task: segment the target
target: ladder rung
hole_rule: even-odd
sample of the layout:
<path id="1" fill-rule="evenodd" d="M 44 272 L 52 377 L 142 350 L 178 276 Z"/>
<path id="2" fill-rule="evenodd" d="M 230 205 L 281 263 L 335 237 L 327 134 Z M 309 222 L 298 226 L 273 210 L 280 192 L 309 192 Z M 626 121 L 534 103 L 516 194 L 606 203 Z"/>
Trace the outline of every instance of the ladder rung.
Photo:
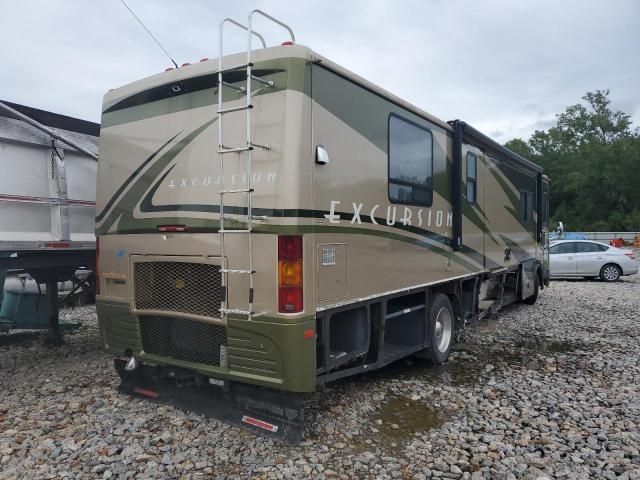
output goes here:
<path id="1" fill-rule="evenodd" d="M 246 64 L 242 64 L 229 67 L 223 69 L 218 71 L 217 73 L 223 73 L 235 71 L 243 69 L 245 69 L 249 66 L 253 66 L 253 63 L 244 63 Z"/>
<path id="2" fill-rule="evenodd" d="M 254 314 L 254 312 L 250 311 L 243 310 L 237 309 L 232 309 L 222 308 L 218 310 L 224 314 L 236 314 L 245 315 L 249 316 Z"/>
<path id="3" fill-rule="evenodd" d="M 241 86 L 242 87 L 239 87 L 228 82 L 222 81 L 223 85 L 227 87 L 237 91 L 243 93 L 246 91 L 246 88 Z"/>
<path id="4" fill-rule="evenodd" d="M 235 107 L 232 107 L 220 110 L 217 111 L 218 114 L 224 114 L 239 111 L 253 108 L 253 105 L 249 104 L 251 105 L 243 105 Z"/>
<path id="5" fill-rule="evenodd" d="M 231 230 L 223 229 L 225 230 L 220 230 L 217 232 L 222 233 L 240 234 L 243 233 L 251 233 L 251 230 L 242 229 L 240 230 Z"/>
<path id="6" fill-rule="evenodd" d="M 245 188 L 243 189 L 234 189 L 222 190 L 217 193 L 221 194 L 238 193 L 250 193 L 254 192 L 254 188 Z"/>
<path id="7" fill-rule="evenodd" d="M 255 270 L 241 269 L 220 269 L 219 272 L 224 273 L 228 273 L 247 274 L 253 274 L 257 272 Z"/>
<path id="8" fill-rule="evenodd" d="M 252 150 L 253 150 L 253 146 L 249 146 L 245 147 L 227 148 L 218 149 L 217 153 L 222 154 L 247 151 Z"/>
<path id="9" fill-rule="evenodd" d="M 274 81 L 270 80 L 265 80 L 259 77 L 252 75 L 251 74 L 251 78 L 256 81 L 265 85 L 269 87 L 273 87 L 274 83 Z"/>

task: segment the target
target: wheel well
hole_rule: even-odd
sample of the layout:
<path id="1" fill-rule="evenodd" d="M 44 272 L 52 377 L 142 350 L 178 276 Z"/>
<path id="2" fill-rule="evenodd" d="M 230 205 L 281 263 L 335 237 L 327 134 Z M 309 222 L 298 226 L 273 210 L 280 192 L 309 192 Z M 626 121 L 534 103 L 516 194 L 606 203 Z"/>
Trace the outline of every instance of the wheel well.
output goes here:
<path id="1" fill-rule="evenodd" d="M 601 271 L 606 267 L 610 265 L 614 266 L 622 273 L 623 270 L 621 266 L 618 264 L 614 262 L 608 262 L 601 267 L 600 271 Z"/>

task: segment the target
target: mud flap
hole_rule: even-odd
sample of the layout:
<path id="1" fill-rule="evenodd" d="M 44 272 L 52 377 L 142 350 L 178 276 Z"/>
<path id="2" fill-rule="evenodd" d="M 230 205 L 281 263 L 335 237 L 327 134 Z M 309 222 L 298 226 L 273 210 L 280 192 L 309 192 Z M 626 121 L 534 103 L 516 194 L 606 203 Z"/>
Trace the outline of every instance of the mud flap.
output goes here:
<path id="1" fill-rule="evenodd" d="M 290 444 L 296 444 L 302 441 L 304 424 L 304 395 L 224 380 L 211 380 L 206 376 L 179 368 L 152 366 L 140 364 L 135 370 L 125 370 L 126 360 L 114 359 L 115 368 L 121 379 L 119 390 L 122 393 L 169 405 L 230 423 L 264 437 L 281 439 Z"/>

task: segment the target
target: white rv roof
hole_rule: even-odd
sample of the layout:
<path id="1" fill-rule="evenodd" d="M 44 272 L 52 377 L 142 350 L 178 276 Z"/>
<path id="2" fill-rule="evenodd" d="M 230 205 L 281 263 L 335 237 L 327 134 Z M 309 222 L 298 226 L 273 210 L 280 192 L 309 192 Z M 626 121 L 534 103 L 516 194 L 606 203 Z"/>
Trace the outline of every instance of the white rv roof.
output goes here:
<path id="1" fill-rule="evenodd" d="M 254 62 L 287 57 L 305 58 L 318 63 L 344 77 L 420 116 L 448 131 L 453 131 L 450 125 L 369 81 L 308 48 L 301 45 L 285 45 L 256 50 L 252 52 L 252 58 Z M 109 91 L 104 98 L 104 107 L 107 108 L 121 99 L 131 95 L 165 83 L 217 72 L 218 68 L 218 60 L 215 58 L 156 74 Z M 223 57 L 223 68 L 241 64 L 246 61 L 245 53 L 238 53 Z"/>

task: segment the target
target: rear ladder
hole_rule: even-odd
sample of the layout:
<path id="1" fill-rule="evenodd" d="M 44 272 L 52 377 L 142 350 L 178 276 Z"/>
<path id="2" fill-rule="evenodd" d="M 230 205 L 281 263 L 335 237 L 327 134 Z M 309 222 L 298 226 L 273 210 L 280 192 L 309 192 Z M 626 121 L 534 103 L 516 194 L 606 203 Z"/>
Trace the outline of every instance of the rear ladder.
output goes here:
<path id="1" fill-rule="evenodd" d="M 219 231 L 221 250 L 221 305 L 220 312 L 225 323 L 229 314 L 244 316 L 249 320 L 258 315 L 253 310 L 255 273 L 252 246 L 252 194 L 254 190 L 252 184 L 252 152 L 256 147 L 267 151 L 271 148 L 269 144 L 262 145 L 254 143 L 251 136 L 252 80 L 269 88 L 273 87 L 274 82 L 253 75 L 251 58 L 253 34 L 257 37 L 266 49 L 266 44 L 263 37 L 252 29 L 253 15 L 258 14 L 285 28 L 290 34 L 292 42 L 295 42 L 294 34 L 289 26 L 256 8 L 248 15 L 248 27 L 230 18 L 226 18 L 219 24 L 218 87 L 218 131 L 219 179 L 219 194 L 220 216 Z M 247 31 L 246 63 L 230 67 L 223 68 L 223 31 L 225 23 L 229 23 Z M 239 195 L 244 194 L 246 199 L 246 229 L 225 229 L 224 199 L 226 195 Z M 223 139 L 223 120 L 225 116 L 238 112 L 245 112 L 246 136 L 245 144 L 240 146 L 225 146 Z M 227 297 L 228 274 L 249 275 L 248 308 L 229 308 Z M 240 161 L 243 155 L 245 162 L 246 188 L 225 189 L 224 180 L 224 165 L 227 154 Z M 247 261 L 244 265 L 234 266 L 231 261 L 226 262 L 225 251 L 225 242 L 227 235 L 247 235 L 248 243 Z M 244 105 L 227 108 L 223 108 L 223 90 L 225 86 L 245 95 Z M 223 80 L 224 73 L 246 70 L 246 86 L 240 88 Z"/>

